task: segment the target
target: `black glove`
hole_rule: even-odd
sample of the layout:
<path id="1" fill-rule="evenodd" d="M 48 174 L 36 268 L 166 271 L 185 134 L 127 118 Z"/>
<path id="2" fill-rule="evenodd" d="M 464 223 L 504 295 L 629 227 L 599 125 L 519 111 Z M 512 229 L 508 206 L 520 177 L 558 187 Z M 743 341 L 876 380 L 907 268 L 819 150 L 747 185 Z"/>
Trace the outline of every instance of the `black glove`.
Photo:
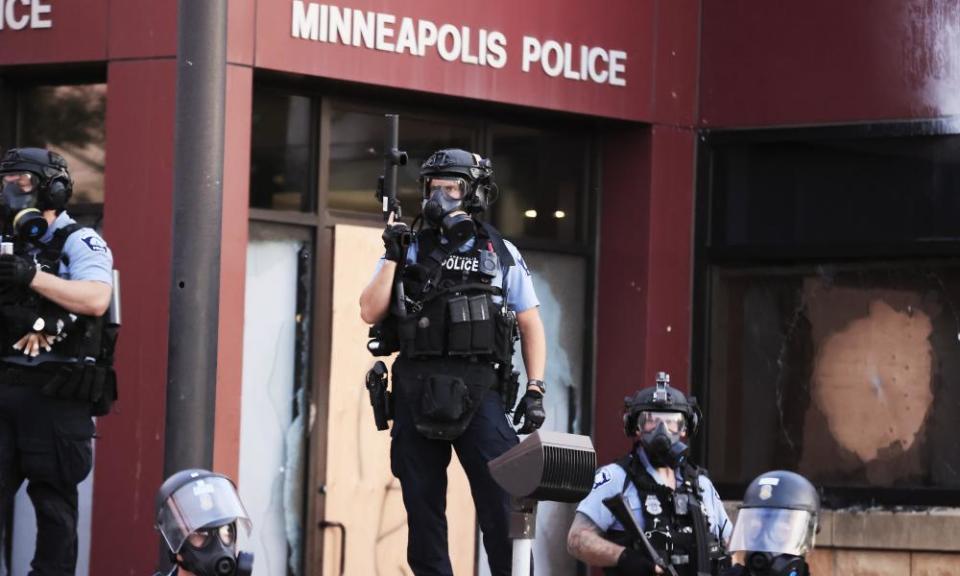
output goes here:
<path id="1" fill-rule="evenodd" d="M 529 434 L 542 426 L 546 416 L 543 406 L 543 395 L 541 392 L 528 389 L 518 404 L 514 413 L 513 424 L 519 425 L 522 417 L 524 420 L 524 426 L 517 432 L 520 434 Z"/>
<path id="2" fill-rule="evenodd" d="M 385 249 L 385 259 L 394 262 L 400 262 L 404 255 L 404 247 L 406 243 L 405 239 L 409 233 L 409 227 L 400 221 L 386 226 L 382 235 Z"/>
<path id="3" fill-rule="evenodd" d="M 618 572 L 621 574 L 628 574 L 631 576 L 655 576 L 655 564 L 644 554 L 636 550 L 629 548 L 625 548 L 619 557 L 617 563 Z"/>
<path id="4" fill-rule="evenodd" d="M 37 268 L 35 263 L 23 257 L 9 254 L 0 255 L 0 285 L 27 288 L 30 284 L 36 274 Z"/>

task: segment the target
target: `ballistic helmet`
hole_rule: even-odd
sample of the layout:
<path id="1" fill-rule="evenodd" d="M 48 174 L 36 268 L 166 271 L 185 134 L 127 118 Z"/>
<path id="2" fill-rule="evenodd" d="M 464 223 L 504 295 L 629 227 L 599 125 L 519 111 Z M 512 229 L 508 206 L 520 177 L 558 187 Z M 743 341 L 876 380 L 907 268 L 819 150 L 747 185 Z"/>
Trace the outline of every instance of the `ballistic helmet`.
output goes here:
<path id="1" fill-rule="evenodd" d="M 0 161 L 0 174 L 29 173 L 36 177 L 38 194 L 36 207 L 40 210 L 54 210 L 58 213 L 64 209 L 72 194 L 73 183 L 69 173 L 66 161 L 60 154 L 49 150 L 38 148 L 14 148 L 7 151 Z"/>
<path id="2" fill-rule="evenodd" d="M 744 495 L 731 540 L 730 551 L 760 552 L 778 555 L 802 556 L 813 547 L 818 525 L 820 502 L 817 490 L 805 477 L 789 471 L 772 471 L 760 475 L 751 482 Z"/>
<path id="3" fill-rule="evenodd" d="M 678 412 L 683 414 L 686 425 L 686 433 L 688 438 L 692 438 L 697 431 L 702 415 L 695 398 L 671 387 L 669 374 L 658 371 L 655 386 L 642 389 L 632 395 L 624 399 L 623 422 L 626 436 L 632 438 L 637 431 L 640 415 L 645 412 Z"/>
<path id="4" fill-rule="evenodd" d="M 492 179 L 493 173 L 492 164 L 489 159 L 483 158 L 478 154 L 471 153 L 461 149 L 450 148 L 436 151 L 421 165 L 419 183 L 422 197 L 425 201 L 431 197 L 431 180 L 437 178 L 454 180 L 458 182 L 462 193 L 462 209 L 468 213 L 480 213 L 496 200 L 497 188 Z"/>
<path id="5" fill-rule="evenodd" d="M 240 500 L 233 482 L 226 476 L 201 469 L 187 469 L 174 474 L 164 481 L 156 496 L 156 527 L 161 533 L 172 554 L 179 553 L 190 535 L 198 531 L 237 524 L 244 527 L 248 535 L 251 527 L 251 522 Z"/>

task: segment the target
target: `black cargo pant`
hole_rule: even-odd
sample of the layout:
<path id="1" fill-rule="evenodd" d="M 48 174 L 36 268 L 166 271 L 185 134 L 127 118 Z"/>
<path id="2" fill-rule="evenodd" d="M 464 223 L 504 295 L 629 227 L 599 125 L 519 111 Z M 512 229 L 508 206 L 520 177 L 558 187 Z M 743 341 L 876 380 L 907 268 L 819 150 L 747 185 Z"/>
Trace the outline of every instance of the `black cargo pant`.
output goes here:
<path id="1" fill-rule="evenodd" d="M 408 405 L 396 394 L 391 447 L 391 466 L 393 473 L 400 481 L 408 524 L 407 561 L 416 576 L 449 576 L 453 574 L 448 552 L 446 511 L 447 469 L 454 449 L 468 479 L 491 571 L 494 576 L 508 576 L 511 570 L 512 544 L 509 538 L 509 496 L 494 482 L 486 464 L 518 443 L 517 434 L 505 419 L 503 403 L 497 390 L 489 390 L 465 432 L 453 441 L 428 439 L 417 431 Z M 401 358 L 394 363 L 392 388 L 396 391 L 403 387 L 405 380 L 425 371 L 429 372 L 432 361 L 406 361 Z"/>
<path id="2" fill-rule="evenodd" d="M 22 483 L 27 480 L 27 492 L 36 510 L 37 530 L 36 550 L 29 576 L 74 576 L 77 558 L 78 484 L 89 474 L 92 464 L 92 439 L 94 428 L 89 403 L 47 397 L 41 393 L 42 385 L 53 375 L 38 368 L 12 368 L 0 366 L 0 537 L 10 528 L 6 524 L 11 515 L 14 496 Z"/>

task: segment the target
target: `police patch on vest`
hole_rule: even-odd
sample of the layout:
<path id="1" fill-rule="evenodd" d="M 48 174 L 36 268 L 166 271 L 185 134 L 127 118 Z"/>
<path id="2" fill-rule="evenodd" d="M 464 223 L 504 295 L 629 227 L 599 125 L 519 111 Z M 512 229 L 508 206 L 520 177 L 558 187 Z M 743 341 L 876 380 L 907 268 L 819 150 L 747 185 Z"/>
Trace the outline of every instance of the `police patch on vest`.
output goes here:
<path id="1" fill-rule="evenodd" d="M 595 475 L 595 480 L 593 485 L 593 489 L 595 489 L 611 480 L 611 478 L 608 472 L 602 470 Z"/>
<path id="2" fill-rule="evenodd" d="M 479 270 L 480 264 L 479 259 L 474 256 L 469 256 L 451 255 L 443 262 L 442 267 L 445 269 L 454 271 L 475 272 Z"/>
<path id="3" fill-rule="evenodd" d="M 653 494 L 646 495 L 646 497 L 644 504 L 645 509 L 647 513 L 653 516 L 657 516 L 663 512 L 662 504 L 657 496 Z"/>
<path id="4" fill-rule="evenodd" d="M 91 251 L 105 253 L 107 250 L 107 246 L 103 240 L 96 236 L 89 236 L 81 239 L 87 246 Z"/>

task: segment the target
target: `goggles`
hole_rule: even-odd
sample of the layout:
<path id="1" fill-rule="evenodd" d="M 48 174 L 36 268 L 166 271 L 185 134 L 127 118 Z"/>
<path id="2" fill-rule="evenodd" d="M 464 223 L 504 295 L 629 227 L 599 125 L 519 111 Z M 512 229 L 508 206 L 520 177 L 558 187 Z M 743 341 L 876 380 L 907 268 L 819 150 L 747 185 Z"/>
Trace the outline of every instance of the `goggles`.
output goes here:
<path id="1" fill-rule="evenodd" d="M 5 186 L 9 184 L 15 184 L 20 190 L 20 192 L 26 194 L 32 192 L 39 184 L 39 179 L 37 175 L 31 172 L 13 172 L 3 174 L 2 181 Z"/>
<path id="2" fill-rule="evenodd" d="M 467 189 L 467 183 L 464 178 L 448 177 L 436 177 L 426 179 L 424 183 L 424 198 L 432 198 L 437 193 L 441 193 L 446 199 L 457 201 L 462 200 Z"/>
<path id="3" fill-rule="evenodd" d="M 646 433 L 654 431 L 662 423 L 669 434 L 683 434 L 686 430 L 686 421 L 684 415 L 679 412 L 651 411 L 645 411 L 641 413 L 638 424 L 641 432 Z"/>

